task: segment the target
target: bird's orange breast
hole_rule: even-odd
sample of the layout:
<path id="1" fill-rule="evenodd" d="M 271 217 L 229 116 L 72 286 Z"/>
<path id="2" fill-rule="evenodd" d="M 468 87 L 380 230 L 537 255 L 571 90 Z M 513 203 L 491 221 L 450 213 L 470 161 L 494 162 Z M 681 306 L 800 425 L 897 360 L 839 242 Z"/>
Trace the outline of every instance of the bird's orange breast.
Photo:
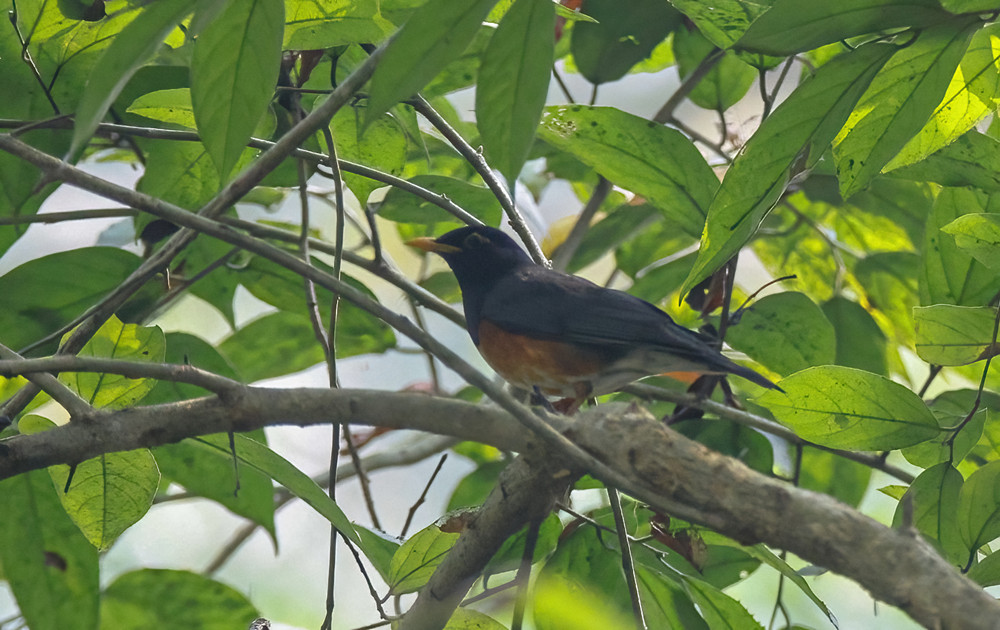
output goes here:
<path id="1" fill-rule="evenodd" d="M 597 351 L 567 343 L 539 339 L 509 332 L 485 320 L 480 323 L 478 349 L 489 365 L 508 382 L 529 390 L 536 386 L 547 394 L 572 396 L 579 392 L 579 385 L 587 385 L 600 372 L 604 362 Z"/>

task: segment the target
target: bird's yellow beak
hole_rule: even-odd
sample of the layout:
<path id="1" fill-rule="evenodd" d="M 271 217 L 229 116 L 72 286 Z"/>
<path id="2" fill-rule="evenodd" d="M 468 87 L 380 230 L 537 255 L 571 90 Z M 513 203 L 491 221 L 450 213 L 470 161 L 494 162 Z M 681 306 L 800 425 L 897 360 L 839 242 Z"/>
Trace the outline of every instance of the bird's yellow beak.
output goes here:
<path id="1" fill-rule="evenodd" d="M 439 243 L 435 239 L 428 237 L 422 237 L 405 242 L 407 245 L 421 249 L 425 251 L 439 253 L 458 253 L 462 251 L 460 248 L 450 245 Z"/>

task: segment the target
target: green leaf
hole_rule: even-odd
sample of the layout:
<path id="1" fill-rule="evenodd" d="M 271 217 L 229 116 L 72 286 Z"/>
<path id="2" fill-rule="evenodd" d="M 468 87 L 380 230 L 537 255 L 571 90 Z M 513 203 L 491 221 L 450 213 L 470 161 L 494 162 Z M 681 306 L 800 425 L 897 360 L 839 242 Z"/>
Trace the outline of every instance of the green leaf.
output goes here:
<path id="1" fill-rule="evenodd" d="M 654 0 L 586 0 L 582 6 L 582 11 L 593 18 L 595 22 L 583 22 L 574 25 L 570 47 L 576 67 L 591 83 L 600 84 L 620 79 L 636 64 L 650 55 L 654 49 L 679 23 L 681 15 L 667 3 Z"/>
<path id="2" fill-rule="evenodd" d="M 144 7 L 141 13 L 114 38 L 91 73 L 76 110 L 74 131 L 70 154 L 75 154 L 84 147 L 110 107 L 134 73 L 155 53 L 166 37 L 194 7 L 196 0 L 164 0 Z"/>
<path id="3" fill-rule="evenodd" d="M 704 158 L 689 140 L 677 131 L 610 107 L 591 107 L 575 105 L 547 107 L 540 134 L 549 143 L 571 154 L 614 183 L 644 197 L 663 212 L 668 221 L 692 235 L 700 234 L 711 198 L 718 186 L 718 180 Z"/>
<path id="4" fill-rule="evenodd" d="M 244 382 L 250 383 L 299 371 L 323 362 L 326 358 L 322 347 L 316 339 L 310 319 L 307 314 L 282 311 L 265 315 L 248 323 L 222 341 L 218 347 L 223 356 L 235 366 Z"/>
<path id="5" fill-rule="evenodd" d="M 827 617 L 836 628 L 837 624 L 836 618 L 825 603 L 820 599 L 810 587 L 806 580 L 784 560 L 762 544 L 747 546 L 741 545 L 730 539 L 707 530 L 703 535 L 705 542 L 713 545 L 725 545 L 742 550 L 754 558 L 775 569 L 799 588 Z"/>
<path id="6" fill-rule="evenodd" d="M 97 625 L 100 587 L 97 550 L 87 541 L 60 504 L 51 480 L 44 470 L 36 470 L 0 482 L 0 513 L 5 515 L 0 521 L 0 564 L 3 568 L 3 575 L 27 626 L 34 628 L 56 628 L 68 630 L 91 630 Z"/>
<path id="7" fill-rule="evenodd" d="M 401 540 L 376 530 L 370 529 L 362 525 L 354 524 L 354 528 L 362 541 L 362 545 L 365 550 L 365 558 L 376 570 L 384 581 L 388 582 L 391 563 L 392 558 L 401 545 Z"/>
<path id="8" fill-rule="evenodd" d="M 941 462 L 961 462 L 976 445 L 984 433 L 984 429 L 988 416 L 987 407 L 995 408 L 1000 401 L 994 393 L 984 392 L 981 397 L 981 408 L 969 418 L 969 414 L 980 396 L 977 391 L 968 389 L 945 392 L 931 401 L 929 405 L 942 430 L 940 434 L 931 440 L 902 449 L 902 454 L 911 464 L 924 468 L 929 468 Z"/>
<path id="9" fill-rule="evenodd" d="M 657 209 L 647 204 L 636 205 L 630 204 L 623 204 L 595 224 L 591 225 L 567 267 L 568 272 L 575 273 L 592 263 L 596 262 L 600 257 L 617 248 L 630 238 L 642 232 L 654 224 L 662 222 L 662 217 Z"/>
<path id="10" fill-rule="evenodd" d="M 756 399 L 773 413 L 776 419 L 805 439 L 826 447 L 856 450 L 890 450 L 905 447 L 934 437 L 939 432 L 937 420 L 918 396 L 903 386 L 878 375 L 840 366 L 824 366 L 806 369 L 783 379 L 780 383 L 785 392 L 770 390 Z"/>
<path id="11" fill-rule="evenodd" d="M 745 146 L 728 171 L 709 208 L 698 259 L 680 292 L 685 293 L 732 257 L 755 233 L 760 223 L 784 192 L 791 177 L 803 168 L 811 168 L 826 150 L 869 83 L 895 49 L 885 45 L 866 45 L 835 58 L 817 70 L 815 75 L 800 85 L 765 121 Z"/>
<path id="12" fill-rule="evenodd" d="M 719 0 L 709 3 L 699 0 L 672 0 L 671 4 L 683 13 L 697 26 L 699 31 L 716 46 L 723 49 L 731 47 L 745 32 L 752 22 L 769 9 L 773 0 Z"/>
<path id="13" fill-rule="evenodd" d="M 222 11 L 196 39 L 191 69 L 191 97 L 199 134 L 217 169 L 220 180 L 227 180 L 244 149 L 254 129 L 263 116 L 272 97 L 279 70 L 284 19 L 284 0 L 230 0 Z"/>
<path id="14" fill-rule="evenodd" d="M 922 273 L 920 277 L 920 297 L 922 305 L 939 304 L 950 304 L 977 306 L 987 303 L 1000 289 L 1000 275 L 984 265 L 957 244 L 952 236 L 943 233 L 946 226 L 965 214 L 1000 212 L 1000 195 L 990 195 L 971 189 L 946 188 L 939 193 L 927 222 L 923 258 Z M 968 245 L 981 235 L 962 233 L 964 243 Z M 960 223 L 951 229 L 960 228 L 964 223 Z"/>
<path id="15" fill-rule="evenodd" d="M 530 525 L 526 525 L 521 531 L 505 540 L 483 571 L 484 580 L 488 580 L 491 576 L 501 573 L 518 570 L 525 552 L 525 545 L 527 530 Z M 532 557 L 532 562 L 537 563 L 548 557 L 555 550 L 560 536 L 563 532 L 563 527 L 558 517 L 553 513 L 548 515 L 541 523 Z"/>
<path id="16" fill-rule="evenodd" d="M 981 561 L 974 565 L 967 574 L 967 577 L 984 587 L 993 586 L 1000 584 L 1000 553 L 994 552 Z"/>
<path id="17" fill-rule="evenodd" d="M 680 578 L 686 591 L 701 613 L 710 628 L 714 630 L 721 629 L 741 630 L 763 628 L 746 609 L 742 604 L 728 595 L 704 581 L 687 575 L 681 575 Z"/>
<path id="18" fill-rule="evenodd" d="M 813 366 L 833 363 L 836 355 L 836 339 L 833 327 L 818 306 L 802 293 L 794 292 L 786 292 L 762 298 L 744 311 L 739 324 L 730 328 L 726 341 L 734 348 L 743 352 L 769 369 L 781 375 L 786 375 Z"/>
<path id="19" fill-rule="evenodd" d="M 473 0 L 469 2 L 455 2 L 451 0 L 430 0 L 413 14 L 388 45 L 382 59 L 371 80 L 367 122 L 374 120 L 399 101 L 409 98 L 419 90 L 470 43 L 496 0 Z"/>
<path id="20" fill-rule="evenodd" d="M 884 376 L 888 376 L 887 349 L 886 337 L 872 316 L 858 303 L 838 295 L 821 305 L 822 311 L 835 330 L 836 336 L 836 364 L 868 371 Z"/>
<path id="21" fill-rule="evenodd" d="M 900 338 L 908 343 L 914 336 L 912 325 L 912 308 L 918 304 L 918 281 L 915 276 L 919 269 L 919 256 L 909 252 L 884 252 L 870 255 L 858 262 L 854 270 L 858 281 L 866 292 L 869 304 L 875 309 L 886 315 Z"/>
<path id="22" fill-rule="evenodd" d="M 482 612 L 466 608 L 457 608 L 442 630 L 506 630 L 505 626 Z"/>
<path id="23" fill-rule="evenodd" d="M 915 349 L 920 358 L 932 364 L 949 366 L 964 365 L 989 358 L 1000 353 L 1000 346 L 994 343 L 993 332 L 997 311 L 992 307 L 966 307 L 947 305 L 936 305 L 925 307 L 914 307 L 913 312 L 916 335 Z"/>
<path id="24" fill-rule="evenodd" d="M 0 309 L 0 340 L 9 347 L 16 349 L 56 331 L 120 284 L 140 263 L 141 259 L 133 253 L 111 247 L 79 248 L 30 260 L 0 276 L 0 293 L 3 297 L 5 307 Z"/>
<path id="25" fill-rule="evenodd" d="M 516 179 L 530 151 L 547 95 L 555 46 L 554 38 L 555 18 L 554 3 L 550 0 L 517 0 L 500 23 L 483 55 L 476 87 L 476 117 L 482 140 L 490 165 L 501 172 L 511 185 Z"/>
<path id="26" fill-rule="evenodd" d="M 188 142 L 156 142 L 146 151 L 146 168 L 137 185 L 137 190 L 190 210 L 196 210 L 215 195 L 221 184 L 218 171 L 204 146 L 200 143 Z M 141 231 L 144 221 L 151 221 L 152 217 L 140 217 L 136 222 Z"/>
<path id="27" fill-rule="evenodd" d="M 803 3 L 799 0 L 776 0 L 770 10 L 754 21 L 735 45 L 737 48 L 781 56 L 787 56 L 859 35 L 902 27 L 920 28 L 937 24 L 952 16 L 942 11 L 936 0 L 840 0 L 836 2 L 817 2 Z"/>
<path id="28" fill-rule="evenodd" d="M 487 188 L 475 185 L 454 178 L 435 175 L 420 175 L 410 178 L 411 182 L 446 197 L 488 225 L 498 225 L 502 216 L 502 210 L 496 198 Z M 459 220 L 435 204 L 397 188 L 392 187 L 386 195 L 378 211 L 379 216 L 399 223 L 417 223 L 427 225 L 439 223 L 449 223 L 462 224 Z"/>
<path id="29" fill-rule="evenodd" d="M 373 120 L 365 127 L 363 121 L 365 107 L 342 107 L 334 116 L 330 125 L 339 158 L 359 163 L 393 175 L 401 174 L 406 163 L 407 139 L 402 127 L 396 118 L 385 114 Z M 343 173 L 344 181 L 362 205 L 366 204 L 371 192 L 386 185 L 371 179 L 348 173 Z"/>
<path id="30" fill-rule="evenodd" d="M 283 50 L 311 50 L 326 49 L 349 44 L 378 43 L 394 30 L 393 25 L 380 14 L 378 0 L 286 0 Z"/>
<path id="31" fill-rule="evenodd" d="M 988 192 L 1000 192 L 1000 142 L 986 135 L 973 130 L 961 136 L 953 143 L 932 154 L 919 162 L 892 171 L 890 176 L 921 181 L 930 181 L 946 186 L 958 187 L 969 186 L 982 189 Z"/>
<path id="32" fill-rule="evenodd" d="M 186 623 L 201 630 L 227 630 L 235 627 L 246 628 L 258 615 L 256 609 L 244 595 L 222 583 L 192 572 L 161 569 L 144 569 L 123 574 L 108 586 L 102 597 L 100 629 L 105 630 L 142 630 L 173 625 L 179 619 L 185 619 Z"/>
<path id="33" fill-rule="evenodd" d="M 179 443 L 155 448 L 153 454 L 163 476 L 180 485 L 193 494 L 210 499 L 222 505 L 235 514 L 246 518 L 264 528 L 276 543 L 276 535 L 274 523 L 274 490 L 270 477 L 253 468 L 240 465 L 229 451 L 229 436 L 224 433 L 187 439 Z M 260 432 L 253 437 L 264 442 L 264 433 Z M 233 473 L 238 469 L 239 479 Z"/>
<path id="34" fill-rule="evenodd" d="M 444 531 L 439 523 L 435 523 L 413 535 L 394 554 L 390 565 L 388 581 L 392 594 L 397 595 L 418 591 L 427 582 L 437 567 L 458 540 L 460 533 L 456 531 Z"/>
<path id="35" fill-rule="evenodd" d="M 685 422 L 676 424 L 676 430 L 686 436 L 715 451 L 741 461 L 752 469 L 764 474 L 771 474 L 774 468 L 774 449 L 766 437 L 752 428 L 722 419 L 702 422 Z"/>
<path id="36" fill-rule="evenodd" d="M 958 505 L 958 525 L 962 534 L 962 539 L 970 550 L 976 550 L 1000 536 L 1000 461 L 992 461 L 968 476 L 960 491 Z"/>
<path id="37" fill-rule="evenodd" d="M 250 466 L 266 475 L 284 487 L 324 517 L 343 535 L 357 545 L 367 554 L 367 546 L 363 544 L 353 526 L 339 507 L 311 478 L 288 461 L 261 443 L 242 435 L 235 436 L 236 452 L 241 464 Z M 210 441 L 201 441 L 202 445 L 231 456 L 228 444 L 217 444 Z"/>
<path id="38" fill-rule="evenodd" d="M 963 543 L 959 528 L 959 497 L 963 482 L 962 476 L 949 462 L 944 462 L 923 471 L 911 484 L 906 494 L 897 506 L 892 525 L 897 528 L 902 524 L 905 501 L 912 501 L 913 517 L 913 525 L 924 535 L 938 544 L 946 557 L 953 565 L 962 566 L 967 562 L 970 549 Z"/>
<path id="39" fill-rule="evenodd" d="M 898 51 L 874 79 L 834 142 L 834 153 L 841 193 L 845 199 L 866 186 L 925 124 L 944 95 L 978 25 L 978 19 L 950 20 L 923 30 L 912 44 Z"/>
<path id="40" fill-rule="evenodd" d="M 927 123 L 884 168 L 885 172 L 917 162 L 951 143 L 996 109 L 1000 87 L 1000 68 L 997 64 L 999 51 L 996 44 L 1000 31 L 1000 24 L 993 24 L 976 32 L 966 52 L 952 78 L 942 101 L 937 106 Z"/>
<path id="41" fill-rule="evenodd" d="M 196 129 L 196 123 L 191 98 L 190 88 L 174 88 L 145 93 L 133 101 L 127 108 L 127 112 L 153 120 L 179 126 L 183 128 L 192 130 Z"/>
<path id="42" fill-rule="evenodd" d="M 970 254 L 981 263 L 996 272 L 1000 272 L 1000 214 L 971 213 L 960 216 L 950 223 L 942 227 L 942 231 L 953 236 L 958 247 Z"/>
<path id="43" fill-rule="evenodd" d="M 106 454 L 83 462 L 74 468 L 71 486 L 65 487 L 70 474 L 70 467 L 65 465 L 51 466 L 49 471 L 64 509 L 92 545 L 100 551 L 106 551 L 123 532 L 137 522 L 148 512 L 159 485 L 160 474 L 152 454 L 145 449 Z"/>
<path id="44" fill-rule="evenodd" d="M 757 71 L 740 59 L 732 51 L 728 51 L 695 86 L 688 96 L 691 101 L 701 107 L 722 112 L 730 108 L 745 96 L 748 90 L 758 76 Z M 673 41 L 673 48 L 681 80 L 686 78 L 717 48 L 698 31 L 680 28 L 675 31 Z"/>
<path id="45" fill-rule="evenodd" d="M 214 346 L 194 335 L 174 332 L 165 334 L 166 348 L 164 362 L 174 364 L 187 364 L 229 378 L 238 379 L 238 375 L 233 367 L 219 352 Z M 156 386 L 143 400 L 146 405 L 158 404 L 196 398 L 205 395 L 206 391 L 198 386 L 168 381 L 159 381 Z"/>
<path id="46" fill-rule="evenodd" d="M 631 627 L 627 589 L 621 574 L 621 559 L 610 536 L 598 537 L 593 527 L 581 527 L 562 540 L 553 556 L 545 563 L 537 577 L 534 607 L 534 621 L 538 630 L 556 630 L 567 628 L 590 630 Z M 686 597 L 682 592 L 679 597 L 683 601 Z M 653 576 L 654 584 L 659 576 Z M 686 628 L 692 626 L 678 625 Z"/>
<path id="47" fill-rule="evenodd" d="M 827 451 L 807 447 L 802 450 L 802 462 L 799 474 L 800 485 L 804 488 L 828 494 L 849 505 L 858 506 L 864 497 L 871 478 L 871 468 Z"/>
<path id="48" fill-rule="evenodd" d="M 470 473 L 461 479 L 450 497 L 446 510 L 451 511 L 461 508 L 475 507 L 481 505 L 496 484 L 500 473 L 507 465 L 507 461 L 490 461 L 482 464 Z"/>
<path id="49" fill-rule="evenodd" d="M 124 324 L 113 315 L 98 330 L 78 354 L 84 356 L 139 362 L 162 362 L 165 354 L 165 340 L 162 330 L 156 326 L 144 327 L 133 324 Z M 119 375 L 95 372 L 67 372 L 60 375 L 60 379 L 92 405 L 98 408 L 124 409 L 135 404 L 157 385 L 155 380 L 146 378 L 134 379 Z"/>

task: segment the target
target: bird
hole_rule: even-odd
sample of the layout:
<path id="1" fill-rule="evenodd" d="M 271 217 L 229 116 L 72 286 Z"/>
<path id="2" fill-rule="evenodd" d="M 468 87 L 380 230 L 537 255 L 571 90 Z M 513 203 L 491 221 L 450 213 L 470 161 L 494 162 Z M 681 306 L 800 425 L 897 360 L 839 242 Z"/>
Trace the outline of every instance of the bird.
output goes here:
<path id="1" fill-rule="evenodd" d="M 514 240 L 499 229 L 487 226 L 467 226 L 450 231 L 437 238 L 425 237 L 408 241 L 409 245 L 442 256 L 459 283 L 469 335 L 483 358 L 505 381 L 530 392 L 563 397 L 559 410 L 571 415 L 587 399 L 610 393 L 647 376 L 679 371 L 707 374 L 734 374 L 768 389 L 780 389 L 775 383 L 753 370 L 737 364 L 710 345 L 710 338 L 675 323 L 661 308 L 623 291 L 605 288 L 579 276 L 563 273 L 534 262 Z"/>

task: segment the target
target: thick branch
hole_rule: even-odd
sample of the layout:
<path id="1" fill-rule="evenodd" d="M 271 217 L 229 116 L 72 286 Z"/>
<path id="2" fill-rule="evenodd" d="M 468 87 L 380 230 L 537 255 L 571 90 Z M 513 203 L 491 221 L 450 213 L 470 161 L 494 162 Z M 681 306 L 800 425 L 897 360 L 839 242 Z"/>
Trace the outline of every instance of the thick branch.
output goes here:
<path id="1" fill-rule="evenodd" d="M 889 529 L 829 496 L 804 490 L 753 471 L 737 461 L 684 438 L 636 407 L 608 404 L 568 421 L 568 437 L 603 464 L 589 470 L 612 469 L 616 485 L 623 491 L 663 511 L 709 527 L 744 543 L 764 542 L 853 579 L 881 600 L 899 607 L 925 626 L 945 629 L 992 628 L 1000 615 L 1000 604 L 948 564 L 912 529 Z M 275 424 L 309 425 L 336 422 L 420 429 L 491 444 L 505 450 L 526 451 L 531 434 L 500 409 L 417 394 L 376 391 L 312 389 L 268 389 L 251 387 L 219 397 L 106 413 L 45 432 L 0 440 L 0 479 L 59 463 L 76 463 L 104 453 L 172 443 L 191 436 L 230 431 L 244 431 Z M 454 575 L 474 575 L 483 567 L 466 557 Z M 540 496 L 552 486 L 552 474 L 543 472 L 534 476 Z M 519 528 L 526 518 L 501 511 L 507 527 Z M 563 454 L 545 442 L 547 458 L 555 463 Z M 443 601 L 445 590 L 436 590 L 435 600 Z M 463 578 L 451 581 L 462 586 L 468 579 Z"/>

